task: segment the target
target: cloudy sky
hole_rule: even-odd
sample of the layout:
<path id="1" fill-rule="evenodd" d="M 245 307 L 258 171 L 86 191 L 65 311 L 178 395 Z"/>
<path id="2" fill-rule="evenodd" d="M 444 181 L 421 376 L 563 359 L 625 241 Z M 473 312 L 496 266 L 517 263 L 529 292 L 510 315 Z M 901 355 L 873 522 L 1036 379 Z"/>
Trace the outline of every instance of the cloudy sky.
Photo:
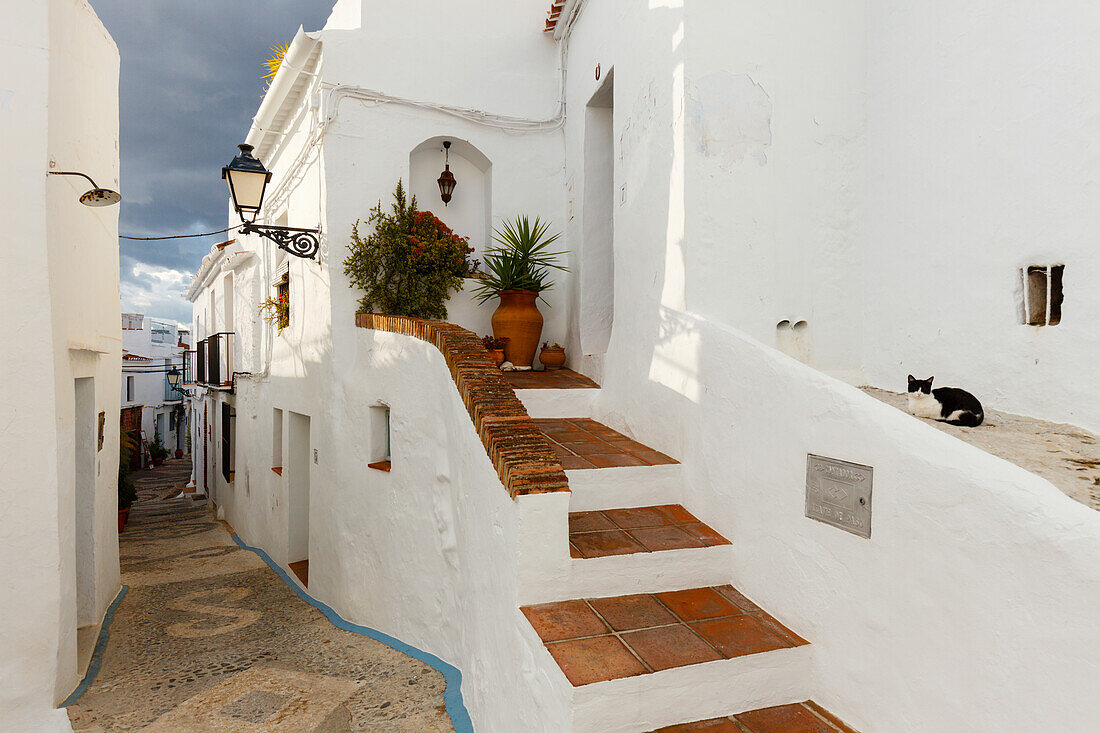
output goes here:
<path id="1" fill-rule="evenodd" d="M 211 231 L 227 227 L 227 189 L 219 174 L 243 140 L 263 95 L 263 64 L 274 44 L 289 43 L 300 24 L 308 31 L 320 29 L 336 0 L 89 0 L 118 45 L 121 58 L 120 90 L 121 192 L 120 234 L 150 236 Z M 190 304 L 181 296 L 204 255 L 223 236 L 147 243 L 120 241 L 122 310 L 190 323 Z"/>

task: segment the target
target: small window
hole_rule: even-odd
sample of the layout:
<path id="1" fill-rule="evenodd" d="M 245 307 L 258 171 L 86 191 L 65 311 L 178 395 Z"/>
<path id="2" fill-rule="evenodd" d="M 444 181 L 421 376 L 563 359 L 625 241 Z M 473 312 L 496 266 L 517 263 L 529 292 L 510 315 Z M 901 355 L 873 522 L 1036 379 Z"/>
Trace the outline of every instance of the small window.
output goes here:
<path id="1" fill-rule="evenodd" d="M 370 408 L 370 433 L 369 438 L 371 463 L 368 464 L 370 468 L 386 471 L 390 471 L 391 465 L 391 443 L 390 410 L 389 406 L 383 405 L 378 405 Z"/>
<path id="2" fill-rule="evenodd" d="M 283 416 L 283 411 L 278 408 L 273 408 L 272 450 L 272 470 L 281 476 L 282 472 Z"/>
<path id="3" fill-rule="evenodd" d="M 222 429 L 221 434 L 222 450 L 222 475 L 226 482 L 233 482 L 232 458 L 233 460 L 232 445 L 233 427 L 234 418 L 231 404 L 227 403 L 222 403 L 221 409 L 222 415 Z"/>
<path id="4" fill-rule="evenodd" d="M 280 330 L 288 328 L 290 324 L 290 303 L 289 272 L 283 274 L 276 287 L 276 297 L 280 304 L 285 303 L 285 306 L 280 305 L 278 312 L 278 326 Z"/>
<path id="5" fill-rule="evenodd" d="M 1023 292 L 1022 323 L 1029 325 L 1042 326 L 1056 325 L 1060 323 L 1063 298 L 1063 277 L 1064 265 L 1038 266 L 1033 265 L 1021 270 Z"/>
<path id="6" fill-rule="evenodd" d="M 132 402 L 135 398 L 135 391 L 134 382 L 135 378 L 132 376 L 126 376 L 126 398 L 127 402 Z"/>

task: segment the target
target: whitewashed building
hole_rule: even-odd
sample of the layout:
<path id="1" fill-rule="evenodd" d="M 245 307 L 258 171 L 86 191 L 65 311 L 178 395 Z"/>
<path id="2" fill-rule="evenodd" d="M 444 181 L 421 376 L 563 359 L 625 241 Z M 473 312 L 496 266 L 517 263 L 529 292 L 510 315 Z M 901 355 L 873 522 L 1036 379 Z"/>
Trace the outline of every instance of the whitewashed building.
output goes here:
<path id="1" fill-rule="evenodd" d="M 48 0 L 8 4 L 0 40 L 0 190 L 6 235 L 0 251 L 0 360 L 0 561 L 4 569 L 0 590 L 0 724 L 4 731 L 71 731 L 62 703 L 83 677 L 105 611 L 120 590 L 116 508 L 121 340 L 119 330 L 118 206 L 87 207 L 79 199 L 91 186 L 80 176 L 49 176 L 47 172 L 76 171 L 111 189 L 118 189 L 118 49 L 85 0 Z"/>
<path id="2" fill-rule="evenodd" d="M 190 331 L 173 322 L 146 317 L 142 314 L 122 313 L 122 378 L 121 401 L 123 409 L 141 407 L 141 436 L 145 443 L 153 442 L 158 436 L 169 453 L 186 449 L 186 419 L 182 391 L 171 386 L 167 374 L 174 369 L 182 376 L 184 369 L 184 354 L 190 346 Z"/>
<path id="3" fill-rule="evenodd" d="M 1100 516 L 1037 476 L 925 425 L 850 385 L 902 388 L 907 371 L 967 387 L 994 408 L 1100 429 L 1100 392 L 1089 377 L 1100 349 L 1099 251 L 1090 238 L 1097 145 L 1087 121 L 1100 103 L 1089 95 L 1100 14 L 1091 3 L 905 3 L 648 2 L 519 0 L 464 4 L 339 0 L 323 30 L 296 35 L 246 139 L 273 174 L 260 222 L 323 231 L 317 259 L 297 259 L 252 233 L 211 248 L 191 286 L 198 375 L 192 369 L 196 479 L 243 539 L 289 569 L 308 560 L 308 591 L 346 617 L 426 650 L 462 670 L 461 695 L 477 731 L 640 731 L 812 699 L 861 731 L 1089 730 L 1100 715 L 1094 690 L 1100 647 L 1093 611 L 1100 598 Z M 504 397 L 487 398 L 469 372 L 469 334 L 441 326 L 355 316 L 357 298 L 342 270 L 351 228 L 378 200 L 386 207 L 397 179 L 482 252 L 493 225 L 519 214 L 539 215 L 563 231 L 571 269 L 548 295 L 544 337 L 565 344 L 570 367 L 600 384 L 598 389 L 516 389 L 531 419 L 590 419 L 677 462 L 580 470 Z M 783 647 L 738 656 L 709 640 L 710 661 L 643 664 L 639 671 L 584 680 L 563 661 L 570 638 L 539 636 L 540 604 L 703 589 L 732 584 L 798 637 Z M 680 505 L 731 544 L 589 556 L 575 545 L 569 515 Z M 847 486 L 864 486 L 856 535 L 807 517 L 820 470 Z M 487 334 L 491 312 L 461 292 L 448 303 L 450 322 Z M 281 330 L 260 317 L 257 306 L 282 288 L 290 290 L 290 324 Z M 458 187 L 446 208 L 435 189 L 447 140 Z M 608 646 L 628 642 L 599 625 Z"/>

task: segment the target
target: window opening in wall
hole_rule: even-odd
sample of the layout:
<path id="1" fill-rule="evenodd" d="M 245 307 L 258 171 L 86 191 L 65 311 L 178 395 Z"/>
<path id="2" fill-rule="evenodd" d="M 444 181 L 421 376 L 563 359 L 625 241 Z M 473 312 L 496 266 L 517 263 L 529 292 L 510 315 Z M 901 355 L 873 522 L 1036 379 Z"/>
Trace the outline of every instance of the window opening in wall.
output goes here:
<path id="1" fill-rule="evenodd" d="M 277 311 L 277 315 L 278 326 L 280 330 L 288 328 L 290 324 L 290 301 L 289 272 L 284 272 L 276 286 L 276 298 L 279 304 Z"/>
<path id="2" fill-rule="evenodd" d="M 132 376 L 126 376 L 126 400 L 130 402 L 134 401 L 135 397 L 135 391 L 134 383 L 135 378 Z"/>
<path id="3" fill-rule="evenodd" d="M 283 466 L 283 410 L 274 407 L 273 412 L 272 447 L 272 471 L 282 476 Z"/>
<path id="4" fill-rule="evenodd" d="M 1041 326 L 1056 325 L 1060 323 L 1063 298 L 1063 279 L 1064 265 L 1054 265 L 1050 266 L 1030 266 L 1021 270 L 1023 291 L 1022 324 Z"/>
<path id="5" fill-rule="evenodd" d="M 232 444 L 233 420 L 232 405 L 228 403 L 222 403 L 222 420 L 221 433 L 222 453 L 221 458 L 222 470 L 222 474 L 226 482 L 233 482 L 232 457 Z"/>
<path id="6" fill-rule="evenodd" d="M 386 405 L 377 405 L 370 408 L 370 436 L 371 462 L 367 467 L 387 472 L 391 470 L 391 435 L 390 408 Z"/>

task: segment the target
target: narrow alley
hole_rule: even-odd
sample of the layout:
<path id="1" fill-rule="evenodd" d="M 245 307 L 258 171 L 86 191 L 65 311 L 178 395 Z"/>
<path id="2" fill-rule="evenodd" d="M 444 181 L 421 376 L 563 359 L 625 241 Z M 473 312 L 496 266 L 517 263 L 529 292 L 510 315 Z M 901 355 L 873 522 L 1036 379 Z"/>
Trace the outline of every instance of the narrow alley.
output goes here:
<path id="1" fill-rule="evenodd" d="M 444 705 L 445 680 L 438 671 L 375 640 L 336 628 L 321 612 L 304 602 L 257 554 L 236 545 L 226 524 L 217 521 L 210 510 L 179 493 L 190 475 L 190 462 L 183 458 L 137 475 L 139 496 L 120 539 L 122 582 L 128 588 L 109 627 L 109 640 L 91 686 L 68 710 L 75 731 L 322 731 L 326 733 L 361 730 L 417 733 L 453 730 Z"/>

